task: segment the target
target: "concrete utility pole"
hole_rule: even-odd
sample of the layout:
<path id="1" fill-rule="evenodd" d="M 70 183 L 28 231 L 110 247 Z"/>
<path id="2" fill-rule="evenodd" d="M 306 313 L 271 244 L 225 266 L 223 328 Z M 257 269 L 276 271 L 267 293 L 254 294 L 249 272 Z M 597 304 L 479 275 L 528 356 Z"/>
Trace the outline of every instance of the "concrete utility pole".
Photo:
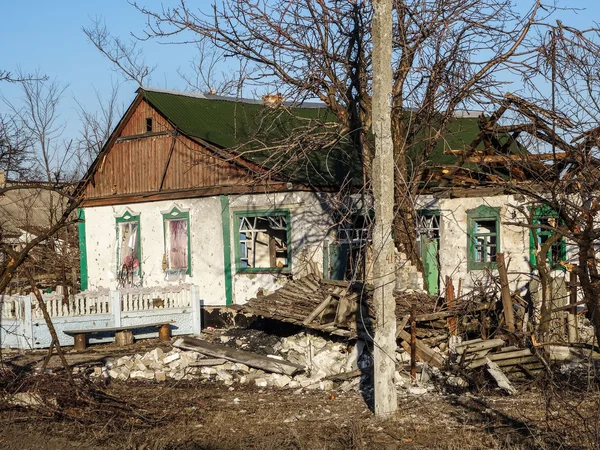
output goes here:
<path id="1" fill-rule="evenodd" d="M 376 317 L 376 324 L 374 332 L 374 383 L 375 397 L 374 407 L 376 416 L 387 416 L 397 411 L 397 396 L 394 382 L 396 339 L 395 301 L 392 294 L 395 280 L 395 263 L 394 246 L 391 233 L 393 217 L 394 195 L 394 173 L 393 144 L 391 131 L 392 47 L 392 0 L 373 0 L 374 10 L 372 31 L 373 41 L 372 59 L 373 63 L 372 125 L 375 138 L 375 155 L 372 168 L 372 176 L 375 217 L 375 225 L 372 242 L 374 254 L 373 276 L 375 288 L 373 300 Z"/>

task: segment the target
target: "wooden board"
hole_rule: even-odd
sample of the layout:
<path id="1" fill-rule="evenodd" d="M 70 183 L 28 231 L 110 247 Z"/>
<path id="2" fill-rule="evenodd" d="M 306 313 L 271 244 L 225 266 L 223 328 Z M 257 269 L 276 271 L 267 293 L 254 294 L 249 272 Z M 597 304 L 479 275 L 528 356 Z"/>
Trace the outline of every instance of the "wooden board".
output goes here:
<path id="1" fill-rule="evenodd" d="M 306 369 L 303 366 L 286 361 L 267 357 L 250 352 L 234 349 L 223 345 L 212 343 L 195 338 L 187 337 L 177 339 L 173 345 L 175 347 L 194 351 L 216 358 L 223 358 L 231 361 L 245 364 L 252 367 L 270 372 L 285 374 L 291 376 L 298 371 Z"/>
<path id="2" fill-rule="evenodd" d="M 117 327 L 100 328 L 83 330 L 64 330 L 63 332 L 66 334 L 98 334 L 98 333 L 129 330 L 145 328 L 151 328 L 160 327 L 164 325 L 173 324 L 175 321 L 168 321 L 164 322 L 161 322 L 149 324 L 144 324 L 127 326 Z"/>
<path id="3" fill-rule="evenodd" d="M 416 343 L 416 349 L 417 355 L 421 360 L 430 364 L 435 367 L 439 368 L 443 367 L 444 363 L 444 359 L 442 355 L 437 353 L 425 344 L 417 340 Z M 410 342 L 410 334 L 403 330 L 398 331 L 398 336 L 406 342 Z"/>

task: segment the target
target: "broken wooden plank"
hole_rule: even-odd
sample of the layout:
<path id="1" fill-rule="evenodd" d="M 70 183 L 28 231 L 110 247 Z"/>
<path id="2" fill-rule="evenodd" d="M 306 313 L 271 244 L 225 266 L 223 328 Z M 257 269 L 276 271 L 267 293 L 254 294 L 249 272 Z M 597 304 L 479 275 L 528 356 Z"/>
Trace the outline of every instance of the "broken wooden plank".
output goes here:
<path id="1" fill-rule="evenodd" d="M 398 322 L 397 323 L 397 329 L 396 336 L 397 340 L 400 334 L 400 330 L 401 332 L 406 326 L 407 325 L 410 318 L 410 315 L 406 315 Z"/>
<path id="2" fill-rule="evenodd" d="M 494 361 L 501 367 L 506 367 L 513 366 L 519 364 L 535 363 L 539 363 L 539 359 L 536 356 L 533 355 L 529 356 L 507 359 Z"/>
<path id="3" fill-rule="evenodd" d="M 206 358 L 193 362 L 192 362 L 188 365 L 191 367 L 195 367 L 212 366 L 224 364 L 228 361 L 227 360 L 222 358 Z"/>
<path id="4" fill-rule="evenodd" d="M 532 354 L 530 349 L 523 349 L 521 350 L 511 351 L 505 352 L 501 352 L 488 355 L 488 356 L 492 361 L 496 361 L 521 357 L 533 355 Z"/>
<path id="5" fill-rule="evenodd" d="M 495 379 L 499 387 L 509 394 L 509 395 L 513 395 L 517 393 L 517 391 L 512 385 L 500 367 L 495 362 L 488 359 L 487 357 L 487 370 L 490 375 Z"/>
<path id="6" fill-rule="evenodd" d="M 416 349 L 417 355 L 423 362 L 427 362 L 435 367 L 439 368 L 443 367 L 445 362 L 443 356 L 435 351 L 425 344 L 417 340 L 416 343 Z M 398 336 L 405 341 L 410 342 L 410 334 L 403 330 L 399 330 Z"/>
<path id="7" fill-rule="evenodd" d="M 203 354 L 209 356 L 226 359 L 230 361 L 242 363 L 252 367 L 264 370 L 270 372 L 285 374 L 291 376 L 298 371 L 306 369 L 303 366 L 283 360 L 280 360 L 249 352 L 235 349 L 218 344 L 211 343 L 195 338 L 185 337 L 176 340 L 173 344 L 174 347 L 195 351 Z"/>
<path id="8" fill-rule="evenodd" d="M 303 325 L 307 325 L 311 322 L 322 312 L 328 307 L 330 303 L 333 299 L 332 295 L 328 295 L 313 311 L 303 322 Z"/>
<path id="9" fill-rule="evenodd" d="M 497 347 L 499 347 L 505 344 L 505 341 L 501 339 L 493 339 L 465 345 L 461 344 L 456 346 L 456 352 L 461 355 L 463 352 L 472 353 L 487 349 L 491 349 Z"/>

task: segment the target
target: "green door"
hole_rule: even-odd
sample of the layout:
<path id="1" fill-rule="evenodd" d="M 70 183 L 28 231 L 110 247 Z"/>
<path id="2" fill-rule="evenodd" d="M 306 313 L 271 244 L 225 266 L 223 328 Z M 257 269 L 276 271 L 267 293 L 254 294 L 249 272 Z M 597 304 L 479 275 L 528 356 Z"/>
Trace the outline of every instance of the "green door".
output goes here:
<path id="1" fill-rule="evenodd" d="M 344 280 L 347 268 L 349 256 L 349 244 L 339 244 L 333 243 L 331 244 L 325 243 L 324 250 L 324 278 L 334 280 Z"/>
<path id="2" fill-rule="evenodd" d="M 436 239 L 432 239 L 423 234 L 421 237 L 422 248 L 421 246 L 425 278 L 428 293 L 435 296 L 438 295 L 439 287 L 439 270 L 438 251 L 439 241 Z"/>

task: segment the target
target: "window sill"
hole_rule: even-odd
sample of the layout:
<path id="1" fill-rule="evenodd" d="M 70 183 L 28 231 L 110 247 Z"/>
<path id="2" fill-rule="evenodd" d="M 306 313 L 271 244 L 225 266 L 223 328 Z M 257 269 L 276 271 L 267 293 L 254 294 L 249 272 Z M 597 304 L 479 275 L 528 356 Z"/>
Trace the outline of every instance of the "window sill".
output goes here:
<path id="1" fill-rule="evenodd" d="M 236 274 L 275 274 L 291 274 L 291 268 L 237 268 Z"/>

